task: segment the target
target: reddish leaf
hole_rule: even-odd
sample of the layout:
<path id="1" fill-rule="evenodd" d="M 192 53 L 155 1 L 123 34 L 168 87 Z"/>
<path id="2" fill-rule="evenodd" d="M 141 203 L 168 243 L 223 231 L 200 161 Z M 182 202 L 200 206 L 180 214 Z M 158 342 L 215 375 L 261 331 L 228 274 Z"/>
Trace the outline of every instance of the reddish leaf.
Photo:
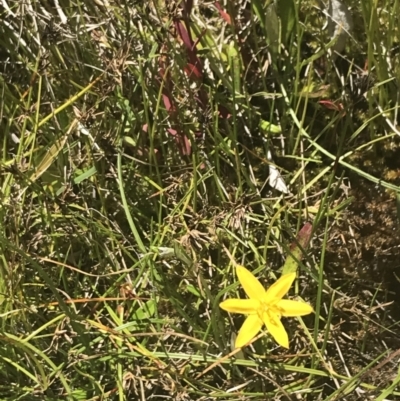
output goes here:
<path id="1" fill-rule="evenodd" d="M 200 70 L 199 70 L 197 66 L 190 63 L 188 63 L 184 68 L 184 70 L 188 77 L 192 78 L 194 77 L 199 79 L 202 78 L 202 74 Z"/>
<path id="2" fill-rule="evenodd" d="M 172 128 L 168 128 L 167 130 L 172 136 L 176 136 L 178 132 L 178 131 Z"/>
<path id="3" fill-rule="evenodd" d="M 311 238 L 312 228 L 312 224 L 308 222 L 300 229 L 300 230 L 296 236 L 297 242 L 292 244 L 291 247 L 291 251 L 293 251 L 298 245 L 299 244 L 303 249 L 307 249 Z"/>
<path id="4" fill-rule="evenodd" d="M 193 52 L 193 42 L 188 32 L 184 26 L 181 21 L 177 20 L 174 21 L 175 27 L 175 28 L 179 36 L 182 40 L 188 51 Z"/>
<path id="5" fill-rule="evenodd" d="M 219 12 L 222 18 L 230 25 L 232 24 L 231 18 L 229 14 L 225 12 L 217 0 L 215 3 L 215 6 Z"/>
<path id="6" fill-rule="evenodd" d="M 183 155 L 185 155 L 189 156 L 191 153 L 191 145 L 189 139 L 184 135 L 183 134 L 180 138 L 181 151 Z"/>
<path id="7" fill-rule="evenodd" d="M 175 112 L 176 110 L 175 106 L 174 106 L 172 101 L 171 100 L 169 96 L 163 93 L 162 96 L 164 104 L 165 107 L 168 112 Z"/>
<path id="8" fill-rule="evenodd" d="M 334 110 L 338 112 L 343 112 L 344 110 L 343 104 L 341 103 L 336 103 L 330 100 L 320 100 L 318 103 L 330 110 Z"/>
<path id="9" fill-rule="evenodd" d="M 189 61 L 189 71 L 195 69 L 197 71 L 193 71 L 198 78 L 202 78 L 202 65 L 201 61 L 196 54 L 197 52 L 196 46 L 192 39 L 190 35 L 190 31 L 185 28 L 181 21 L 175 20 L 174 22 L 176 30 L 179 36 L 182 40 L 186 49 L 188 55 Z M 188 67 L 188 66 L 185 66 L 185 71 Z M 189 24 L 188 20 L 186 24 Z"/>
<path id="10" fill-rule="evenodd" d="M 299 262 L 303 256 L 303 251 L 307 249 L 311 238 L 312 229 L 312 225 L 310 223 L 306 223 L 298 233 L 296 237 L 296 241 L 291 244 L 290 250 L 291 252 L 287 258 L 284 265 L 282 269 L 282 275 L 290 273 L 297 271 Z"/>

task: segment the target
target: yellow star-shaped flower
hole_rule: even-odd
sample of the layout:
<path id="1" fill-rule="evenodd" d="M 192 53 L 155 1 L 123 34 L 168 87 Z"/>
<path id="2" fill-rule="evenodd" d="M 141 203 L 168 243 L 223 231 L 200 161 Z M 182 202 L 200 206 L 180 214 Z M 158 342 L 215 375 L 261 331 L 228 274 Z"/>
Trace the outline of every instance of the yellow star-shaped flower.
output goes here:
<path id="1" fill-rule="evenodd" d="M 279 345 L 289 349 L 289 342 L 288 335 L 281 321 L 281 317 L 290 317 L 303 316 L 313 312 L 313 308 L 304 302 L 282 299 L 288 292 L 296 276 L 296 272 L 283 275 L 269 288 L 266 291 L 256 277 L 248 270 L 242 266 L 237 266 L 236 270 L 238 278 L 246 293 L 249 299 L 229 299 L 220 303 L 220 307 L 225 310 L 232 313 L 239 313 L 248 315 L 240 330 L 236 339 L 235 346 L 237 348 L 243 347 L 254 338 L 265 324 L 269 332 Z"/>

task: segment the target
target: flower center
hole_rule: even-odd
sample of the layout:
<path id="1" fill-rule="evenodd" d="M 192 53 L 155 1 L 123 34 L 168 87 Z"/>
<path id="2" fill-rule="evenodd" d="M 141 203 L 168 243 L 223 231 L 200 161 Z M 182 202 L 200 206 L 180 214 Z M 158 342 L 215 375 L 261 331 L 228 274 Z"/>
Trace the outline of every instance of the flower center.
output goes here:
<path id="1" fill-rule="evenodd" d="M 280 318 L 281 316 L 280 310 L 276 306 L 276 302 L 270 302 L 266 303 L 261 301 L 258 311 L 257 310 L 258 315 L 263 322 L 266 318 L 270 320 L 274 320 L 276 317 Z"/>

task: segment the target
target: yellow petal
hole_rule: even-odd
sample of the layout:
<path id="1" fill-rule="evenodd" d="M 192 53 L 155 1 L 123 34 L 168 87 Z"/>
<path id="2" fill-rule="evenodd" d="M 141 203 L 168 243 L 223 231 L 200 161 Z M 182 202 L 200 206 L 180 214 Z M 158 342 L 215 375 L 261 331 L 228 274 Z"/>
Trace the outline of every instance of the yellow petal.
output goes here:
<path id="1" fill-rule="evenodd" d="M 226 311 L 233 313 L 251 314 L 255 314 L 260 306 L 260 301 L 253 299 L 229 299 L 220 303 L 219 307 Z"/>
<path id="2" fill-rule="evenodd" d="M 264 322 L 269 332 L 278 344 L 285 348 L 289 348 L 289 342 L 288 335 L 278 315 L 274 315 L 271 313 L 264 313 Z"/>
<path id="3" fill-rule="evenodd" d="M 288 317 L 303 316 L 309 314 L 313 312 L 313 308 L 308 304 L 304 302 L 289 300 L 284 299 L 286 300 L 281 300 L 275 305 L 279 310 L 282 316 Z"/>
<path id="4" fill-rule="evenodd" d="M 261 300 L 265 294 L 265 290 L 261 284 L 255 276 L 248 270 L 242 266 L 237 266 L 236 269 L 237 276 L 247 295 L 251 299 L 256 299 Z"/>
<path id="5" fill-rule="evenodd" d="M 246 318 L 239 332 L 235 342 L 235 348 L 241 348 L 253 339 L 257 335 L 261 328 L 263 324 L 261 320 L 258 315 L 251 315 Z"/>
<path id="6" fill-rule="evenodd" d="M 271 303 L 275 300 L 281 299 L 289 290 L 296 276 L 296 273 L 290 273 L 282 276 L 270 287 L 268 289 L 265 294 L 264 299 L 265 303 Z"/>

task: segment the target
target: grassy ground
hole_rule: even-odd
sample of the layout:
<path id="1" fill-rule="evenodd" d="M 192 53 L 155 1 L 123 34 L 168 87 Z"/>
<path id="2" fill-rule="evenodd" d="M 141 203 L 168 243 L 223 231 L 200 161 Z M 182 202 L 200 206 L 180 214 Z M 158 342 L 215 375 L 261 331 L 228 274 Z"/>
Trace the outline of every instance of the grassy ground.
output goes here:
<path id="1" fill-rule="evenodd" d="M 179 2 L 108 0 L 84 1 L 5 0 L 0 7 L 1 171 L 0 238 L 0 400 L 18 400 L 400 400 L 399 216 L 396 207 L 400 195 L 399 30 L 400 2 L 392 0 L 352 2 L 354 28 L 340 57 L 329 51 L 336 43 L 323 28 L 327 19 L 319 3 L 280 1 L 275 15 L 261 0 Z M 300 297 L 313 305 L 316 314 L 283 320 L 291 341 L 289 351 L 278 347 L 268 334 L 232 356 L 232 339 L 244 318 L 221 311 L 217 304 L 227 297 L 244 296 L 233 271 L 236 263 L 245 265 L 267 286 L 274 282 L 307 221 L 312 224 L 311 242 L 298 261 L 298 280 L 288 296 Z M 276 166 L 289 190 L 280 192 L 269 176 L 270 166 Z"/>

